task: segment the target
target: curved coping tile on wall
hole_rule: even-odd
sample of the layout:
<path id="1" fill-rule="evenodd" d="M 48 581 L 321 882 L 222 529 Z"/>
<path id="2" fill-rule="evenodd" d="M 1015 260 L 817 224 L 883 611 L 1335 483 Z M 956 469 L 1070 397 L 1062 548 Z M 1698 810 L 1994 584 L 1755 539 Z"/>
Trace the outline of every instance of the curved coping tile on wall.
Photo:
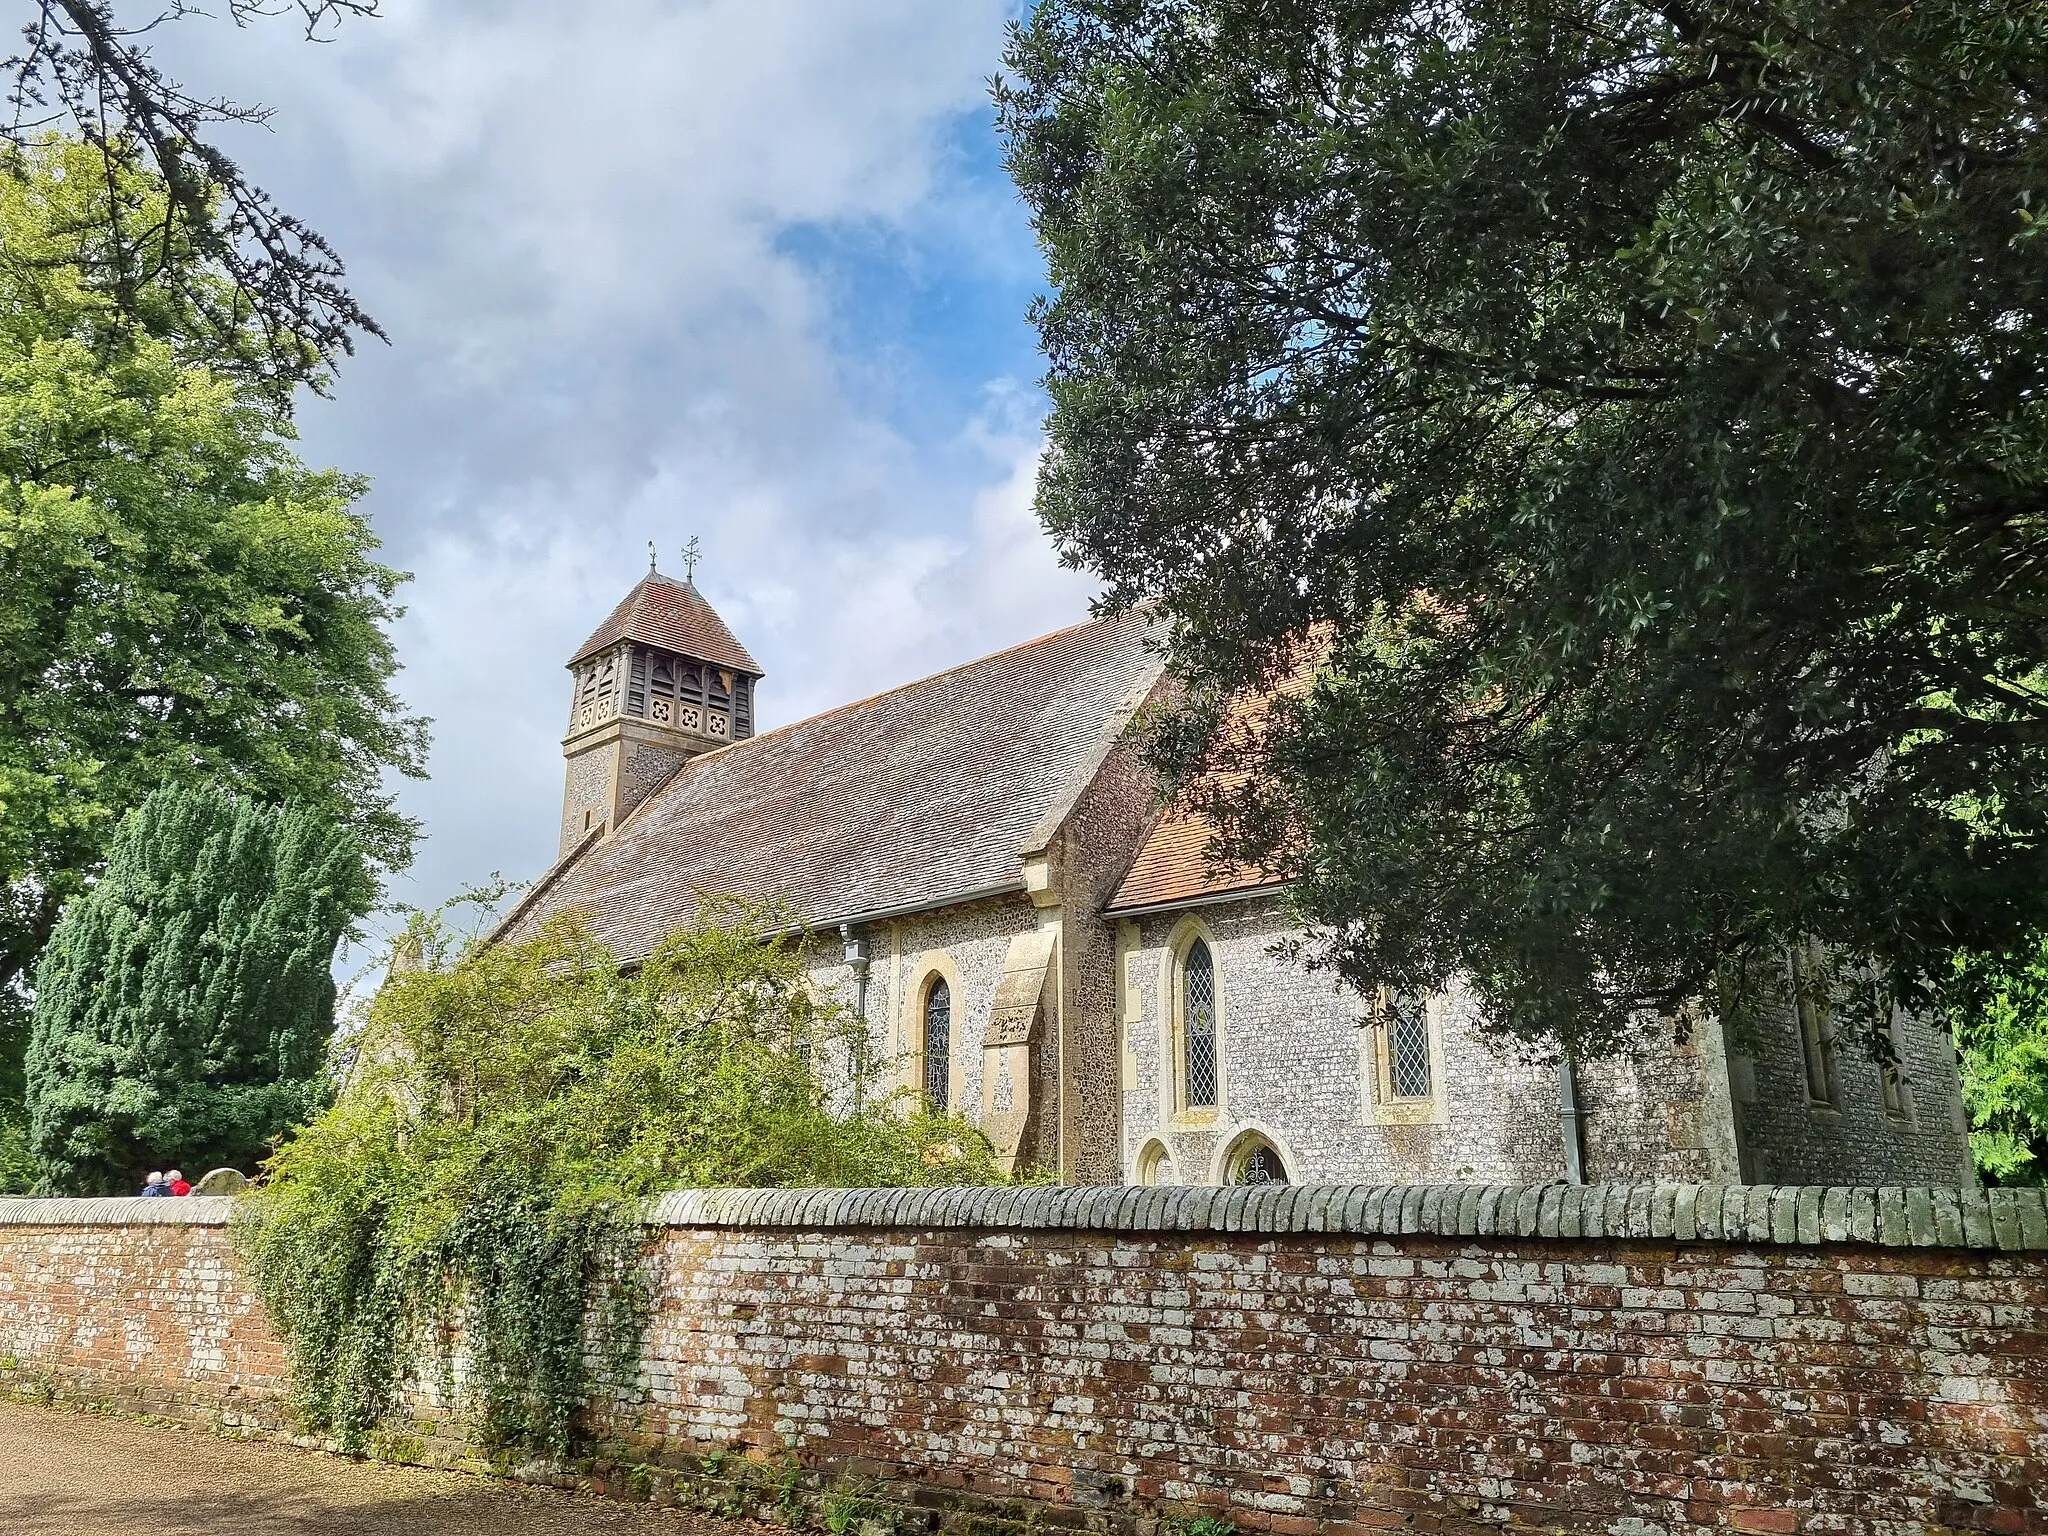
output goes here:
<path id="1" fill-rule="evenodd" d="M 863 1189 L 677 1190 L 648 1201 L 644 1219 L 652 1226 L 699 1228 L 1068 1230 L 1225 1233 L 1248 1239 L 1297 1234 L 1391 1237 L 1410 1235 L 1537 1240 L 1645 1240 L 1786 1245 L 1860 1245 L 2015 1251 L 2048 1251 L 2048 1190 L 2004 1188 L 1632 1184 L 1591 1186 L 1539 1185 L 1279 1186 L 1259 1191 L 1206 1186 Z M 0 1199 L 0 1226 L 227 1225 L 235 1204 L 233 1197 Z"/>

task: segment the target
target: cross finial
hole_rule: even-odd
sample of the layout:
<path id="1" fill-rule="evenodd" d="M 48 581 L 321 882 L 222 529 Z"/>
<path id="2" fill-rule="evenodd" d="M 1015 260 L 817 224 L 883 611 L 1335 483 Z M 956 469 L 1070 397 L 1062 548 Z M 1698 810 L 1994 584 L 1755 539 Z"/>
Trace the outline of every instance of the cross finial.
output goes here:
<path id="1" fill-rule="evenodd" d="M 694 584 L 694 572 L 701 558 L 699 539 L 693 535 L 682 549 L 683 557 L 686 573 L 686 580 Z"/>
<path id="2" fill-rule="evenodd" d="M 651 539 L 648 544 L 650 574 L 656 574 L 657 563 L 656 546 Z"/>

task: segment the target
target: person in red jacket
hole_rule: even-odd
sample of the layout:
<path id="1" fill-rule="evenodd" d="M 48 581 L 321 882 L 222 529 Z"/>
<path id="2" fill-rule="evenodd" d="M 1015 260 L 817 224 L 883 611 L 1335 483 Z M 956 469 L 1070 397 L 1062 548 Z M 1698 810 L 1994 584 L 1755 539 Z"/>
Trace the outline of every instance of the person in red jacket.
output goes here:
<path id="1" fill-rule="evenodd" d="M 190 1196 L 193 1186 L 187 1181 L 179 1170 L 173 1169 L 168 1171 L 169 1191 L 172 1196 Z"/>

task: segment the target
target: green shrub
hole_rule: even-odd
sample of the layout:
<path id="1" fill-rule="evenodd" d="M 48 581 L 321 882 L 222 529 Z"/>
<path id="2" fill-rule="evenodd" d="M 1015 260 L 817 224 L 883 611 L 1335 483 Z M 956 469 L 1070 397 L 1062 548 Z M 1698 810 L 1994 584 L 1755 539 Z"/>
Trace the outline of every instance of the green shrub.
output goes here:
<path id="1" fill-rule="evenodd" d="M 2048 935 L 2035 935 L 2003 954 L 1973 954 L 1959 957 L 1947 994 L 1948 1020 L 1959 1051 L 1964 1098 L 1970 1116 L 1972 1153 L 1980 1176 L 2003 1185 L 2048 1184 Z"/>
<path id="2" fill-rule="evenodd" d="M 869 1063 L 858 1020 L 815 993 L 782 913 L 717 902 L 629 970 L 571 918 L 557 918 L 525 944 L 461 944 L 436 921 L 417 921 L 401 947 L 416 963 L 391 975 L 350 1048 L 354 1063 L 338 1100 L 279 1151 L 237 1228 L 259 1290 L 291 1354 L 293 1401 L 306 1426 L 354 1449 L 395 1408 L 403 1381 L 431 1356 L 449 1376 L 443 1342 L 458 1324 L 467 1343 L 462 1394 L 484 1446 L 558 1458 L 568 1453 L 585 1400 L 632 1390 L 644 1304 L 638 1201 L 669 1187 L 1002 1183 L 990 1144 L 962 1117 L 931 1114 L 883 1087 L 888 1064 Z"/>

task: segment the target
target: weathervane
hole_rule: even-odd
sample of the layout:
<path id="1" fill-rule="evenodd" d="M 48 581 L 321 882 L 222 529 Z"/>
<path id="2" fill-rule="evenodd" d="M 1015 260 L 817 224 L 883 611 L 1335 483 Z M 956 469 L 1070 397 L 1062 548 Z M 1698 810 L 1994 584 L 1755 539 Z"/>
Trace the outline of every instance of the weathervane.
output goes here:
<path id="1" fill-rule="evenodd" d="M 682 549 L 687 581 L 694 585 L 694 572 L 701 559 L 699 539 L 693 535 Z"/>
<path id="2" fill-rule="evenodd" d="M 650 575 L 655 574 L 657 569 L 657 556 L 655 543 L 651 539 L 648 543 Z"/>

